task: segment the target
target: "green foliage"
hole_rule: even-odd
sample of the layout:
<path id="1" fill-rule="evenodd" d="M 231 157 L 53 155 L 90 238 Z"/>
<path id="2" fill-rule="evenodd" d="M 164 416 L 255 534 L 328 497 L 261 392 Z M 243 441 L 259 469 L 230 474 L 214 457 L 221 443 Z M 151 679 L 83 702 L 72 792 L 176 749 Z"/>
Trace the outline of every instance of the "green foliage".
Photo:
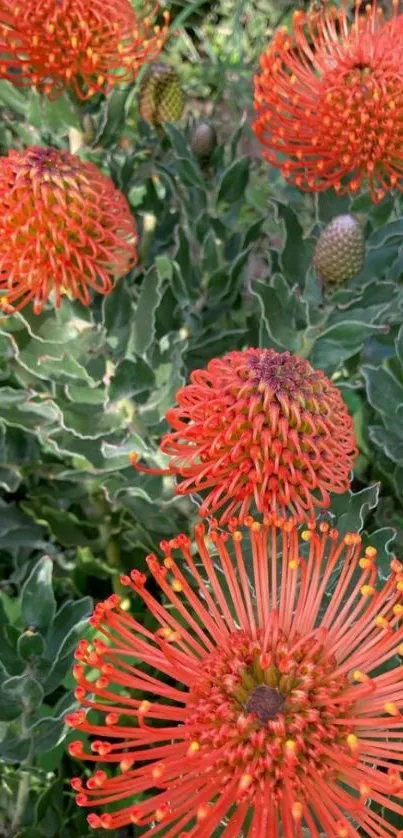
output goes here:
<path id="1" fill-rule="evenodd" d="M 119 576 L 134 567 L 144 569 L 144 558 L 164 538 L 192 529 L 198 511 L 192 500 L 175 498 L 171 479 L 137 473 L 130 464 L 129 454 L 136 450 L 149 465 L 165 465 L 157 445 L 166 427 L 165 414 L 193 370 L 206 365 L 211 358 L 250 345 L 291 351 L 308 358 L 339 386 L 354 418 L 360 453 L 350 494 L 332 498 L 333 521 L 343 533 L 356 528 L 365 532 L 364 541 L 380 549 L 380 576 L 387 576 L 392 549 L 403 547 L 403 222 L 400 198 L 388 198 L 375 207 L 365 192 L 352 200 L 325 193 L 317 198 L 300 195 L 258 158 L 251 134 L 251 79 L 258 55 L 281 11 L 265 1 L 220 4 L 178 2 L 173 5 L 178 35 L 168 48 L 170 62 L 178 65 L 190 97 L 188 119 L 157 132 L 138 118 L 136 89 L 124 88 L 82 106 L 65 96 L 53 103 L 0 81 L 1 151 L 34 143 L 66 148 L 79 141 L 79 155 L 99 165 L 126 195 L 140 232 L 139 265 L 105 298 L 96 297 L 88 310 L 65 297 L 61 309 L 34 316 L 30 308 L 0 321 L 0 561 L 3 581 L 0 592 L 0 803 L 8 835 L 19 830 L 19 838 L 69 838 L 91 834 L 69 791 L 68 781 L 79 769 L 65 754 L 65 712 L 74 706 L 70 671 L 75 643 L 84 632 L 92 601 L 121 590 Z M 359 212 L 365 223 L 366 259 L 362 272 L 327 300 L 311 265 L 319 232 L 336 214 Z M 207 162 L 199 160 L 191 148 L 195 121 L 203 110 L 212 111 L 219 142 Z M 25 790 L 24 808 L 15 821 L 15 799 Z M 233 25 L 234 39 L 224 34 Z"/>

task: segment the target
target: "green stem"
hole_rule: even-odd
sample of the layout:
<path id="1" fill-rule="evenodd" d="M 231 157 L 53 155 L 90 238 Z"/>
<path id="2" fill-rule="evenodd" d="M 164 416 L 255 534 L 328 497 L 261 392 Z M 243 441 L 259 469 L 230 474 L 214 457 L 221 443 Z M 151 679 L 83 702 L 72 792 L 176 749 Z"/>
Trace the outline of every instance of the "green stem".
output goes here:
<path id="1" fill-rule="evenodd" d="M 21 777 L 19 783 L 14 813 L 11 825 L 11 835 L 16 835 L 22 823 L 26 806 L 28 801 L 30 788 L 30 770 L 33 760 L 33 749 L 32 743 L 28 754 L 21 766 Z"/>

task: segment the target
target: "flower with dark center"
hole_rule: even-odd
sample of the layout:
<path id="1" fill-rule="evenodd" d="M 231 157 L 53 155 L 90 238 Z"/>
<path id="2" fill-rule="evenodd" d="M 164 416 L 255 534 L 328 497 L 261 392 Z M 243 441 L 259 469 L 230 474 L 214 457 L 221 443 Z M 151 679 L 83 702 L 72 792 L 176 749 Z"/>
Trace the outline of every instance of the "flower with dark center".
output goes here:
<path id="1" fill-rule="evenodd" d="M 294 516 L 300 521 L 313 518 L 315 507 L 327 507 L 330 503 L 329 492 L 347 492 L 356 452 L 353 424 L 339 391 L 321 371 L 315 369 L 305 360 L 287 352 L 278 353 L 270 349 L 249 349 L 227 353 L 222 359 L 212 359 L 205 370 L 196 370 L 191 375 L 191 383 L 177 392 L 177 406 L 169 410 L 165 418 L 174 430 L 165 434 L 160 449 L 171 458 L 166 472 L 182 478 L 176 488 L 177 495 L 204 492 L 204 500 L 199 511 L 202 516 L 213 515 L 221 509 L 221 522 L 225 523 L 235 513 L 243 520 L 253 503 L 259 513 L 271 511 Z M 135 468 L 153 473 L 164 473 L 163 469 L 139 467 L 135 453 L 131 460 Z"/>
<path id="2" fill-rule="evenodd" d="M 377 0 L 367 4 L 364 16 L 360 15 L 361 2 L 356 2 L 353 23 L 349 21 L 349 1 L 343 0 L 341 8 L 326 2 L 321 10 L 307 14 L 300 10 L 295 12 L 292 35 L 284 28 L 279 30 L 261 60 L 261 69 L 255 79 L 256 135 L 266 148 L 265 157 L 273 165 L 280 168 L 285 178 L 301 189 L 315 192 L 334 187 L 338 193 L 356 193 L 363 183 L 368 183 L 374 200 L 379 202 L 388 190 L 403 189 L 403 62 L 402 16 L 397 15 L 400 0 L 392 0 L 393 18 L 385 22 Z"/>
<path id="3" fill-rule="evenodd" d="M 65 89 L 71 87 L 80 99 L 86 99 L 97 93 L 105 93 L 118 83 L 133 81 L 144 64 L 158 56 L 168 34 L 168 14 L 163 27 L 152 25 L 159 5 L 151 0 L 146 0 L 140 15 L 135 12 L 129 0 L 31 0 L 0 0 L 0 41 L 2 60 L 0 67 L 0 77 L 7 78 L 15 84 L 26 86 L 32 85 L 51 98 L 55 98 Z"/>
<path id="4" fill-rule="evenodd" d="M 230 838 L 296 838 L 304 834 L 342 838 L 402 836 L 403 832 L 387 822 L 388 811 L 403 817 L 403 667 L 396 660 L 403 652 L 403 565 L 394 558 L 391 577 L 377 590 L 376 549 L 362 546 L 359 534 L 349 533 L 342 538 L 324 522 L 299 534 L 292 522 L 270 516 L 262 524 L 248 519 L 246 533 L 232 520 L 229 533 L 213 528 L 208 539 L 203 524 L 196 525 L 197 554 L 184 534 L 161 545 L 165 558 L 161 563 L 154 554 L 146 559 L 158 593 L 150 593 L 145 575 L 136 570 L 120 580 L 140 597 L 156 625 L 130 616 L 115 595 L 96 607 L 91 623 L 97 632 L 92 644 L 83 639 L 76 650 L 76 697 L 82 707 L 66 717 L 69 725 L 90 736 L 90 747 L 80 739 L 70 743 L 70 755 L 98 764 L 87 782 L 73 778 L 78 806 L 89 807 L 88 824 L 113 831 L 130 823 L 140 827 L 143 838 L 209 838 L 220 835 Z M 338 577 L 328 598 L 329 579 Z"/>
<path id="5" fill-rule="evenodd" d="M 7 156 L 0 158 L 0 236 L 2 241 L 0 256 L 0 306 L 8 312 L 17 311 L 33 300 L 35 314 L 39 313 L 51 294 L 56 306 L 60 305 L 61 296 L 66 293 L 79 300 L 84 305 L 90 305 L 90 289 L 103 294 L 109 294 L 117 277 L 125 275 L 137 260 L 137 236 L 135 223 L 124 195 L 117 190 L 111 180 L 90 163 L 84 161 L 68 152 L 44 147 L 31 147 L 22 152 L 11 150 Z"/>

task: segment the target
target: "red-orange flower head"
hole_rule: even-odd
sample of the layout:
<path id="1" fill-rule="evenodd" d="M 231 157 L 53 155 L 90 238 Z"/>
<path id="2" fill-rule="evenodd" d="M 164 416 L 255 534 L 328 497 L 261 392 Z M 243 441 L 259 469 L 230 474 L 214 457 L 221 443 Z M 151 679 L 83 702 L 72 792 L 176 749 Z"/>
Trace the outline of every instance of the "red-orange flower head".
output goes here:
<path id="1" fill-rule="evenodd" d="M 363 182 L 368 182 L 374 201 L 381 200 L 387 191 L 396 188 L 403 189 L 403 62 L 402 16 L 396 16 L 400 0 L 393 0 L 394 17 L 386 23 L 376 0 L 367 4 L 364 15 L 358 15 L 363 3 L 357 0 L 354 22 L 350 25 L 348 17 L 349 0 L 343 0 L 341 8 L 326 2 L 321 11 L 309 14 L 300 10 L 295 13 L 292 36 L 283 28 L 279 30 L 261 60 L 261 70 L 255 79 L 255 103 L 257 118 L 254 127 L 257 136 L 267 149 L 265 156 L 271 164 L 281 169 L 285 178 L 301 189 L 316 192 L 333 187 L 340 193 L 356 193 Z"/>
<path id="2" fill-rule="evenodd" d="M 92 646 L 82 639 L 76 653 L 76 697 L 83 707 L 67 717 L 68 724 L 94 737 L 89 749 L 80 740 L 71 743 L 70 754 L 99 764 L 84 788 L 81 779 L 72 779 L 80 807 L 112 805 L 112 811 L 89 814 L 90 826 L 114 830 L 131 823 L 144 827 L 143 838 L 162 835 L 166 838 L 210 838 L 214 835 L 297 838 L 305 827 L 314 838 L 322 831 L 330 838 L 358 838 L 359 833 L 378 838 L 403 834 L 367 805 L 369 801 L 403 816 L 403 666 L 396 663 L 396 654 L 403 654 L 403 565 L 394 559 L 391 578 L 377 591 L 374 547 L 361 548 L 361 537 L 353 532 L 342 538 L 325 523 L 299 534 L 292 522 L 273 518 L 261 524 L 248 519 L 249 534 L 241 531 L 234 520 L 230 534 L 213 529 L 207 540 L 202 523 L 196 526 L 197 555 L 193 553 L 189 539 L 183 535 L 163 544 L 164 562 L 150 555 L 147 563 L 159 591 L 154 595 L 148 589 L 145 576 L 136 570 L 121 582 L 135 590 L 158 623 L 154 632 L 121 609 L 117 595 L 97 606 L 91 622 L 98 631 Z M 331 598 L 324 595 L 334 574 L 338 576 Z"/>
<path id="3" fill-rule="evenodd" d="M 168 35 L 168 14 L 162 27 L 152 25 L 159 5 L 152 0 L 146 0 L 140 15 L 135 13 L 130 0 L 34 0 L 2 0 L 0 7 L 0 35 L 1 53 L 0 76 L 20 85 L 32 85 L 52 98 L 57 97 L 66 88 L 72 87 L 79 98 L 86 99 L 98 92 L 107 93 L 116 83 L 133 81 L 142 65 L 157 57 Z"/>
<path id="4" fill-rule="evenodd" d="M 61 295 L 66 292 L 86 305 L 90 303 L 90 289 L 106 295 L 112 290 L 114 279 L 124 275 L 135 264 L 137 237 L 135 223 L 125 198 L 114 186 L 111 180 L 98 170 L 96 166 L 67 152 L 45 147 L 31 147 L 21 153 L 13 150 L 5 157 L 0 158 L 0 296 L 2 307 L 9 312 L 19 310 L 32 300 L 35 312 L 39 314 L 52 291 L 56 307 L 60 304 Z"/>
<path id="5" fill-rule="evenodd" d="M 178 406 L 168 411 L 166 418 L 174 430 L 163 437 L 160 449 L 171 457 L 168 472 L 182 478 L 176 489 L 177 494 L 183 495 L 196 492 L 207 492 L 199 511 L 203 517 L 222 511 L 220 522 L 224 523 L 236 513 L 242 521 L 253 503 L 260 514 L 269 511 L 285 513 L 302 521 L 314 517 L 314 507 L 327 507 L 330 503 L 329 492 L 346 492 L 356 452 L 353 424 L 339 391 L 321 371 L 315 369 L 305 360 L 286 352 L 280 354 L 270 349 L 249 349 L 227 353 L 223 358 L 210 361 L 206 370 L 196 370 L 191 375 L 191 383 L 177 392 Z M 145 469 L 138 465 L 134 455 L 132 462 L 137 469 L 158 473 L 159 469 Z"/>

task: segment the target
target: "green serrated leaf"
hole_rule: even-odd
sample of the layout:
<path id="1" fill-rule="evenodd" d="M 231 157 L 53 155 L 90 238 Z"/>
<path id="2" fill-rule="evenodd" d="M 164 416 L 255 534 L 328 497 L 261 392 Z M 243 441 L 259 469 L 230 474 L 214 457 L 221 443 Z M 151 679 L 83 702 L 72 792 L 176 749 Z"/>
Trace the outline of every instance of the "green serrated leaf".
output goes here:
<path id="1" fill-rule="evenodd" d="M 182 183 L 189 187 L 196 187 L 200 190 L 205 191 L 206 186 L 206 182 L 202 175 L 198 166 L 191 159 L 185 158 L 178 158 L 176 162 L 176 166 L 178 174 Z"/>
<path id="2" fill-rule="evenodd" d="M 258 298 L 260 309 L 260 338 L 259 345 L 266 348 L 274 348 L 278 351 L 286 350 L 297 353 L 301 352 L 304 340 L 304 328 L 306 327 L 307 311 L 306 303 L 291 290 L 283 277 L 277 274 L 271 284 L 262 280 L 253 280 L 252 285 L 252 293 Z"/>
<path id="3" fill-rule="evenodd" d="M 291 207 L 279 201 L 272 201 L 276 211 L 277 218 L 283 222 L 284 234 L 284 243 L 281 251 L 280 260 L 280 267 L 283 274 L 289 284 L 298 286 L 304 288 L 307 271 L 311 264 L 314 244 L 312 239 L 304 237 L 304 232 L 297 215 Z"/>
<path id="4" fill-rule="evenodd" d="M 365 382 L 368 399 L 373 408 L 383 415 L 389 417 L 393 417 L 403 400 L 403 386 L 392 374 L 389 369 L 382 367 L 377 367 L 369 365 L 362 366 L 362 373 Z"/>
<path id="5" fill-rule="evenodd" d="M 50 661 L 67 656 L 72 652 L 91 612 L 92 608 L 92 601 L 88 596 L 75 602 L 66 602 L 57 613 L 48 631 L 46 645 L 45 658 Z"/>
<path id="6" fill-rule="evenodd" d="M 133 328 L 129 348 L 129 352 L 133 353 L 139 356 L 144 356 L 147 350 L 150 346 L 153 340 L 155 332 L 155 316 L 157 307 L 161 299 L 162 294 L 161 285 L 161 279 L 158 270 L 153 266 L 145 276 L 143 282 L 135 314 L 132 325 Z"/>
<path id="7" fill-rule="evenodd" d="M 119 363 L 117 366 L 109 388 L 109 398 L 112 402 L 127 398 L 131 398 L 140 403 L 145 401 L 154 384 L 155 377 L 153 371 L 147 362 L 139 356 L 136 356 L 132 359 L 126 359 Z"/>
<path id="8" fill-rule="evenodd" d="M 350 491 L 346 494 L 332 496 L 332 504 L 331 509 L 335 519 L 334 525 L 336 526 L 342 536 L 349 532 L 361 532 L 370 513 L 377 505 L 379 497 L 380 487 L 380 483 L 375 483 L 356 493 Z"/>
<path id="9" fill-rule="evenodd" d="M 45 648 L 45 643 L 43 638 L 39 632 L 28 628 L 25 632 L 23 632 L 18 640 L 17 649 L 18 653 L 22 660 L 32 662 L 41 657 Z"/>
<path id="10" fill-rule="evenodd" d="M 46 753 L 56 747 L 64 738 L 66 734 L 65 717 L 65 711 L 58 718 L 48 717 L 42 718 L 29 728 L 28 732 L 30 737 L 33 742 L 36 754 L 41 754 Z"/>
<path id="11" fill-rule="evenodd" d="M 377 333 L 384 333 L 384 327 L 363 322 L 351 320 L 331 326 L 323 331 L 313 345 L 309 358 L 312 365 L 328 373 L 332 372 L 339 367 L 342 362 L 351 357 L 361 350 L 368 337 Z"/>
<path id="12" fill-rule="evenodd" d="M 249 181 L 250 171 L 250 160 L 245 157 L 237 160 L 230 165 L 224 174 L 220 183 L 218 191 L 217 204 L 223 202 L 231 205 L 242 199 Z"/>
<path id="13" fill-rule="evenodd" d="M 23 622 L 25 627 L 36 627 L 40 630 L 46 631 L 54 617 L 56 606 L 52 585 L 53 562 L 48 556 L 44 556 L 37 562 L 23 587 L 21 595 L 21 611 Z"/>
<path id="14" fill-rule="evenodd" d="M 41 705 L 44 695 L 43 689 L 37 680 L 26 673 L 21 674 L 23 675 L 15 676 L 2 682 L 0 689 L 0 720 L 9 721 L 18 718 L 22 713 L 29 714 L 36 710 Z"/>

